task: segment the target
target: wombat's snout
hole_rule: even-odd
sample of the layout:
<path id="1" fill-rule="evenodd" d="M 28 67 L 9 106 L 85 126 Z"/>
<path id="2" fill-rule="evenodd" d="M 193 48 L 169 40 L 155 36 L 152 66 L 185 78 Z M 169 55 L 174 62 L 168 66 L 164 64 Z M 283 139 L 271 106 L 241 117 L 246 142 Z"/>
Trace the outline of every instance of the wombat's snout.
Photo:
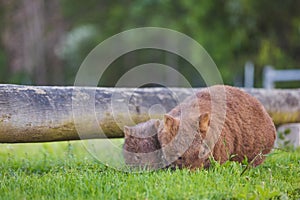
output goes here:
<path id="1" fill-rule="evenodd" d="M 175 170 L 176 170 L 177 167 L 175 166 L 177 165 L 171 164 L 165 167 L 168 169 Z"/>

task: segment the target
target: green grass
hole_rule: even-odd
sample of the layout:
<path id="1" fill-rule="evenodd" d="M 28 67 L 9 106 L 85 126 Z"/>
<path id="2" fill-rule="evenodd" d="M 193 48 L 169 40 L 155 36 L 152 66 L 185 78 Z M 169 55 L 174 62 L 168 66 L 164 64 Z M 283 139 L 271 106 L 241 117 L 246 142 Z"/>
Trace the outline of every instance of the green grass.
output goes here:
<path id="1" fill-rule="evenodd" d="M 300 199 L 300 149 L 287 152 L 280 150 L 273 151 L 261 166 L 249 169 L 241 176 L 245 166 L 232 162 L 221 165 L 215 162 L 213 167 L 208 170 L 200 170 L 192 172 L 185 170 L 163 170 L 141 173 L 131 173 L 119 171 L 108 167 L 94 159 L 86 151 L 80 142 L 65 142 L 61 143 L 35 144 L 8 145 L 0 144 L 0 199 Z"/>

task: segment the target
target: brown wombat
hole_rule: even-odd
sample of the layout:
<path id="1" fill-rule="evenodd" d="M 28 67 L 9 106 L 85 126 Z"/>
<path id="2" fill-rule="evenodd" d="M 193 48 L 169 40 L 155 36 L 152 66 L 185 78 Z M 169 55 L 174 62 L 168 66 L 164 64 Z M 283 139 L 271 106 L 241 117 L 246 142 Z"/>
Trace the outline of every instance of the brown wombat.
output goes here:
<path id="1" fill-rule="evenodd" d="M 253 97 L 239 89 L 228 86 L 213 86 L 196 93 L 196 97 L 189 97 L 164 116 L 163 128 L 158 132 L 158 139 L 161 145 L 164 156 L 171 166 L 180 168 L 185 167 L 189 168 L 210 167 L 210 156 L 221 163 L 229 160 L 241 162 L 246 159 L 254 166 L 261 164 L 265 158 L 265 154 L 269 153 L 273 147 L 276 136 L 276 131 L 272 120 L 261 104 Z"/>
<path id="2" fill-rule="evenodd" d="M 124 128 L 125 140 L 123 148 L 123 152 L 125 163 L 129 166 L 134 167 L 138 167 L 150 169 L 154 169 L 163 167 L 160 162 L 162 155 L 160 143 L 159 144 L 157 136 L 159 125 L 160 127 L 161 120 L 150 119 L 150 120 L 132 127 L 125 126 Z"/>
<path id="3" fill-rule="evenodd" d="M 262 106 L 255 98 L 236 88 L 228 86 L 214 86 L 196 93 L 196 97 L 190 97 L 177 106 L 164 116 L 164 122 L 157 120 L 150 120 L 132 127 L 125 127 L 125 132 L 124 155 L 126 164 L 133 166 L 150 166 L 150 168 L 159 168 L 164 167 L 168 164 L 172 167 L 186 167 L 191 168 L 206 167 L 210 166 L 210 156 L 222 163 L 228 160 L 242 162 L 245 158 L 250 163 L 255 166 L 263 162 L 265 155 L 272 149 L 276 135 L 274 125 L 271 119 Z M 219 97 L 223 90 L 226 98 Z M 221 104 L 225 105 L 225 112 L 222 108 Z M 222 112 L 224 112 L 224 118 L 222 124 Z M 220 138 L 218 134 L 214 132 L 220 132 Z M 212 106 L 216 107 L 213 112 Z M 178 132 L 182 133 L 180 138 Z M 164 158 L 161 157 L 163 152 Z M 162 147 L 162 151 L 158 150 Z"/>

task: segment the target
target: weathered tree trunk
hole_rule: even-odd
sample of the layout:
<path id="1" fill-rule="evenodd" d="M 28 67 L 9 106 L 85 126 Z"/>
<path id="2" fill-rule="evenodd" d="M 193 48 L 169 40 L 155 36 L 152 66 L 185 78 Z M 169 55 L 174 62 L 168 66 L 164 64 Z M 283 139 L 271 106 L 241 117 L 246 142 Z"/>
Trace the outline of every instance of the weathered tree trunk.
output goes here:
<path id="1" fill-rule="evenodd" d="M 179 88 L 141 88 L 137 89 L 129 88 L 103 88 L 81 87 L 60 87 L 5 85 L 0 85 L 0 142 L 5 143 L 30 142 L 37 142 L 71 140 L 106 137 L 111 138 L 123 137 L 122 126 L 145 121 L 151 117 L 161 118 L 164 112 L 167 112 L 177 105 L 182 100 L 193 93 L 193 89 Z M 258 98 L 274 120 L 275 124 L 280 124 L 292 122 L 300 122 L 300 90 L 279 90 L 247 89 L 246 92 Z"/>

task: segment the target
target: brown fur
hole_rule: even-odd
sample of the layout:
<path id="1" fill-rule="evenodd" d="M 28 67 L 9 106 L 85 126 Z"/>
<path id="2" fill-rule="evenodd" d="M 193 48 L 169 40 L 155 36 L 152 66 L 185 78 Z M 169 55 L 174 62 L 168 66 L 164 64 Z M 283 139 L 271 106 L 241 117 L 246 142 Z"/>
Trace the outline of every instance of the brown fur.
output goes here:
<path id="1" fill-rule="evenodd" d="M 125 126 L 124 128 L 125 140 L 123 148 L 123 154 L 125 159 L 125 163 L 130 166 L 134 167 L 151 168 L 149 169 L 158 168 L 160 165 L 162 156 L 162 152 L 160 151 L 161 147 L 157 137 L 158 129 L 161 121 L 152 119 L 144 123 L 141 123 L 133 127 L 129 127 Z"/>
<path id="2" fill-rule="evenodd" d="M 248 162 L 255 166 L 261 164 L 265 158 L 265 154 L 269 153 L 273 147 L 276 135 L 275 127 L 271 119 L 261 104 L 253 97 L 244 92 L 239 89 L 229 86 L 214 86 L 197 93 L 195 98 L 191 97 L 187 99 L 168 113 L 164 118 L 164 124 L 163 128 L 158 134 L 158 139 L 162 147 L 163 153 L 167 161 L 172 162 L 171 167 L 186 167 L 190 168 L 209 167 L 210 163 L 209 157 L 211 156 L 216 160 L 223 163 L 228 160 L 241 162 L 247 158 Z M 216 130 L 216 124 L 221 122 L 217 120 L 213 121 L 211 117 L 218 118 L 218 114 L 212 116 L 212 100 L 223 101 L 220 97 L 218 100 L 218 92 L 225 89 L 226 93 L 226 110 L 225 121 L 219 138 L 211 151 L 204 142 L 207 138 L 210 143 L 207 133 L 213 134 L 208 129 Z M 208 91 L 213 91 L 213 99 Z"/>

